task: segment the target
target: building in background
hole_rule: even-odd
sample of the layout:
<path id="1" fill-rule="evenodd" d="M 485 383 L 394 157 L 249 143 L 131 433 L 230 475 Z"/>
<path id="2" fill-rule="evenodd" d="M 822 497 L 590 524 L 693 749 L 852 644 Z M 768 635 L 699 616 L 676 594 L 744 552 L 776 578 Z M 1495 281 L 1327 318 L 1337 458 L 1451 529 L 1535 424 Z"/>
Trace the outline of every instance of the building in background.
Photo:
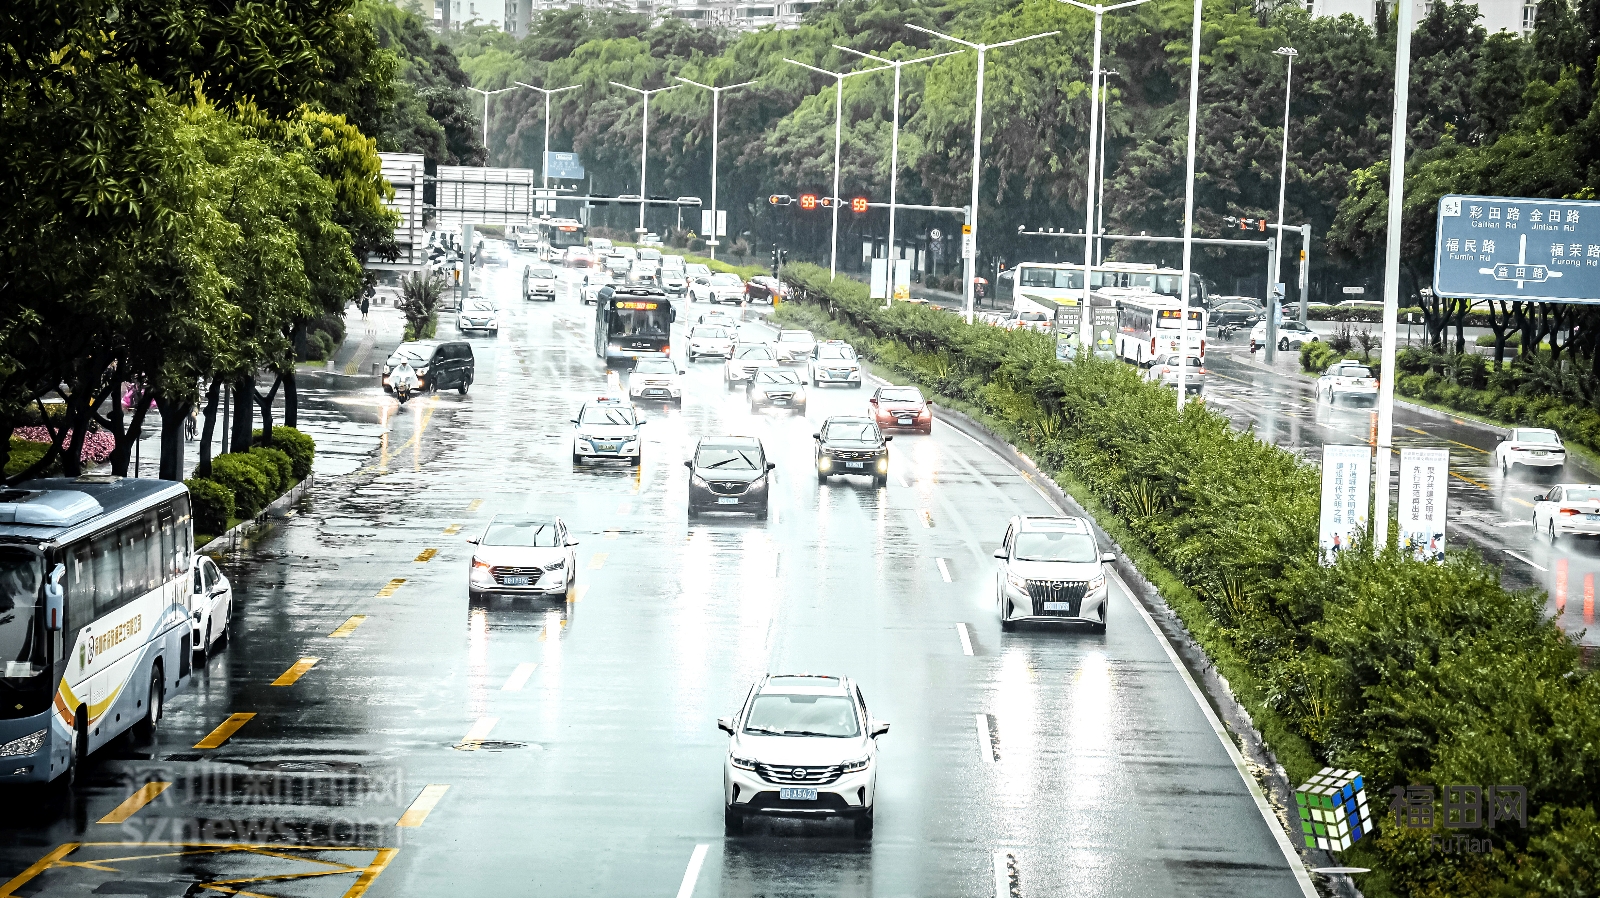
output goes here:
<path id="1" fill-rule="evenodd" d="M 1480 14 L 1479 22 L 1488 32 L 1509 31 L 1518 33 L 1525 37 L 1532 33 L 1540 0 L 1476 0 Z M 1305 7 L 1315 16 L 1336 16 L 1350 14 L 1372 26 L 1377 17 L 1389 15 L 1393 4 L 1382 0 L 1308 0 Z M 1431 12 L 1436 0 L 1412 0 L 1415 20 L 1419 22 Z"/>

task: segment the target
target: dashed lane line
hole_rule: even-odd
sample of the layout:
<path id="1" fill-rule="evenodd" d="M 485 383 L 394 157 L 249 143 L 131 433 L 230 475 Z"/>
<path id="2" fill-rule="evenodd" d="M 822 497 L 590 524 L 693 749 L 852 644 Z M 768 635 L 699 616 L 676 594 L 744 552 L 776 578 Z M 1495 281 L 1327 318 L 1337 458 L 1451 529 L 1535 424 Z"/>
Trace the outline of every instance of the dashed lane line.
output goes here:
<path id="1" fill-rule="evenodd" d="M 677 898 L 691 898 L 707 853 L 709 849 L 709 844 L 704 843 L 696 845 L 693 851 L 677 893 Z"/>
<path id="2" fill-rule="evenodd" d="M 156 798 L 170 786 L 171 782 L 151 782 L 145 784 L 126 799 L 113 810 L 98 821 L 99 824 L 119 824 L 126 821 Z"/>
<path id="3" fill-rule="evenodd" d="M 949 583 L 953 581 L 945 558 L 935 558 L 939 571 L 944 582 Z"/>
<path id="4" fill-rule="evenodd" d="M 407 580 L 403 578 L 393 578 L 376 594 L 376 598 L 382 599 L 392 596 Z"/>
<path id="5" fill-rule="evenodd" d="M 460 530 L 462 526 L 458 523 L 452 523 L 442 531 L 443 535 L 452 535 L 457 534 Z"/>
<path id="6" fill-rule="evenodd" d="M 430 547 L 425 549 L 415 557 L 415 562 L 424 563 L 430 560 L 436 556 L 438 551 L 436 548 Z"/>
<path id="7" fill-rule="evenodd" d="M 234 713 L 195 745 L 195 749 L 209 750 L 220 747 L 228 741 L 235 733 L 256 715 L 252 712 Z"/>
<path id="8" fill-rule="evenodd" d="M 467 507 L 467 512 L 470 513 L 477 512 L 482 507 L 484 500 L 480 498 L 471 500 Z"/>
<path id="9" fill-rule="evenodd" d="M 1471 478 L 1465 476 L 1455 471 L 1450 471 L 1450 475 L 1458 479 L 1471 485 L 1486 490 L 1490 489 L 1487 485 Z"/>
<path id="10" fill-rule="evenodd" d="M 455 746 L 458 750 L 469 751 L 477 751 L 498 722 L 499 718 L 486 716 L 478 719 L 460 743 Z"/>
<path id="11" fill-rule="evenodd" d="M 284 687 L 292 685 L 319 662 L 320 658 L 316 657 L 302 657 L 276 678 L 270 685 L 277 687 Z"/>
<path id="12" fill-rule="evenodd" d="M 955 626 L 962 648 L 964 655 L 971 656 L 974 654 L 973 647 L 968 630 L 967 625 L 963 622 L 957 622 Z"/>
<path id="13" fill-rule="evenodd" d="M 428 784 L 420 793 L 398 820 L 396 826 L 411 828 L 420 826 L 443 797 L 450 787 L 448 784 Z"/>
<path id="14" fill-rule="evenodd" d="M 602 552 L 598 552 L 593 554 L 590 558 L 588 566 L 589 570 L 598 570 L 602 568 L 608 557 L 608 553 Z"/>
<path id="15" fill-rule="evenodd" d="M 353 615 L 337 628 L 328 634 L 328 638 L 349 638 L 358 627 L 367 619 L 367 615 Z"/>
<path id="16" fill-rule="evenodd" d="M 1548 572 L 1547 568 L 1537 564 L 1517 552 L 1508 549 L 1504 552 L 1509 555 L 1542 572 Z"/>
<path id="17" fill-rule="evenodd" d="M 503 686 L 501 691 L 521 691 L 536 668 L 536 663 L 530 662 L 519 664 Z"/>
<path id="18" fill-rule="evenodd" d="M 980 756 L 985 763 L 993 764 L 996 760 L 993 741 L 990 729 L 990 718 L 988 714 L 978 713 L 975 717 Z"/>

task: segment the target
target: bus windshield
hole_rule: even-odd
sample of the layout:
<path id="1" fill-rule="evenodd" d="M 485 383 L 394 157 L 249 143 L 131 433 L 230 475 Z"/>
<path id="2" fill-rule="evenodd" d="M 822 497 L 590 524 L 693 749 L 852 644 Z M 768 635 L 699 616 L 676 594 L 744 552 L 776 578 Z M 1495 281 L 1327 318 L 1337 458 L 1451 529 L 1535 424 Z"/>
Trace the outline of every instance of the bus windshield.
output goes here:
<path id="1" fill-rule="evenodd" d="M 585 243 L 585 234 L 582 226 L 574 223 L 569 225 L 555 225 L 550 227 L 549 234 L 549 244 L 556 249 L 563 249 L 569 247 L 583 247 Z"/>
<path id="2" fill-rule="evenodd" d="M 1178 329 L 1178 322 L 1182 313 L 1177 309 L 1163 309 L 1157 311 L 1157 326 L 1164 329 Z M 1191 309 L 1188 313 L 1188 330 L 1197 331 L 1202 329 L 1202 311 Z"/>
<path id="3" fill-rule="evenodd" d="M 0 663 L 4 663 L 3 675 L 8 678 L 33 676 L 44 668 L 44 644 L 36 624 L 35 616 L 41 594 L 43 571 L 40 559 L 32 553 L 15 550 L 0 550 Z"/>
<path id="4" fill-rule="evenodd" d="M 670 305 L 666 303 L 629 301 L 617 301 L 610 312 L 609 329 L 611 337 L 668 337 L 670 326 Z"/>

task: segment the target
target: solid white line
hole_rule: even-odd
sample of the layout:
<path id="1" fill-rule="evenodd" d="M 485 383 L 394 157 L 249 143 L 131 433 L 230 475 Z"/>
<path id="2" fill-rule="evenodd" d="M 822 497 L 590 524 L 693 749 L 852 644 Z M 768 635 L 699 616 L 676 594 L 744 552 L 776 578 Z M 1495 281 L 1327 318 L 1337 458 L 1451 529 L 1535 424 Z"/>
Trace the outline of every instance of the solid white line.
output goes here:
<path id="1" fill-rule="evenodd" d="M 532 662 L 519 664 L 503 686 L 501 691 L 521 691 L 538 664 Z"/>
<path id="2" fill-rule="evenodd" d="M 944 558 L 936 558 L 936 563 L 944 582 L 952 582 L 952 578 Z"/>
<path id="3" fill-rule="evenodd" d="M 971 656 L 974 654 L 972 645 L 966 624 L 963 622 L 958 622 L 955 626 L 962 645 L 964 655 Z"/>
<path id="4" fill-rule="evenodd" d="M 994 755 L 993 742 L 989 728 L 989 715 L 982 713 L 975 714 L 980 754 L 985 763 L 994 763 L 995 759 Z"/>
<path id="5" fill-rule="evenodd" d="M 993 856 L 994 862 L 994 874 L 995 898 L 1011 898 L 1010 889 L 1010 879 L 1007 861 L 1008 853 L 1001 851 L 996 851 Z"/>
<path id="6" fill-rule="evenodd" d="M 1539 565 L 1519 554 L 1510 550 L 1505 550 L 1507 554 L 1521 561 L 1542 572 L 1548 572 L 1548 569 Z"/>
<path id="7" fill-rule="evenodd" d="M 1265 794 L 1247 767 L 1243 757 L 1164 633 L 1147 610 L 1114 569 L 1108 566 L 1106 570 L 1141 616 L 1162 647 L 1217 737 L 1229 756 L 1251 795 L 1257 808 L 1287 861 L 1306 898 L 1317 898 L 1318 893 L 1312 882 L 1304 864 L 1286 835 L 1283 824 L 1273 812 Z"/>
<path id="8" fill-rule="evenodd" d="M 691 898 L 700 872 L 710 844 L 698 844 L 693 851 L 677 894 L 677 898 Z"/>

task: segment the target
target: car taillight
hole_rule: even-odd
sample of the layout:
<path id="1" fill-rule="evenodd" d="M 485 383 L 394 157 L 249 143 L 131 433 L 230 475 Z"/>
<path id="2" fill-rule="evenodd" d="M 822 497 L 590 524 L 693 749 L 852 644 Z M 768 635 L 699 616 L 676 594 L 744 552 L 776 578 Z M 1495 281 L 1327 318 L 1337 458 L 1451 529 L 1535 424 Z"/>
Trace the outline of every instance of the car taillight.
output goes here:
<path id="1" fill-rule="evenodd" d="M 924 418 L 931 418 L 931 409 L 924 408 L 917 416 L 919 419 Z"/>
<path id="2" fill-rule="evenodd" d="M 1560 513 L 1564 515 L 1576 515 L 1580 513 L 1578 510 L 1574 509 L 1564 508 L 1560 508 Z"/>

